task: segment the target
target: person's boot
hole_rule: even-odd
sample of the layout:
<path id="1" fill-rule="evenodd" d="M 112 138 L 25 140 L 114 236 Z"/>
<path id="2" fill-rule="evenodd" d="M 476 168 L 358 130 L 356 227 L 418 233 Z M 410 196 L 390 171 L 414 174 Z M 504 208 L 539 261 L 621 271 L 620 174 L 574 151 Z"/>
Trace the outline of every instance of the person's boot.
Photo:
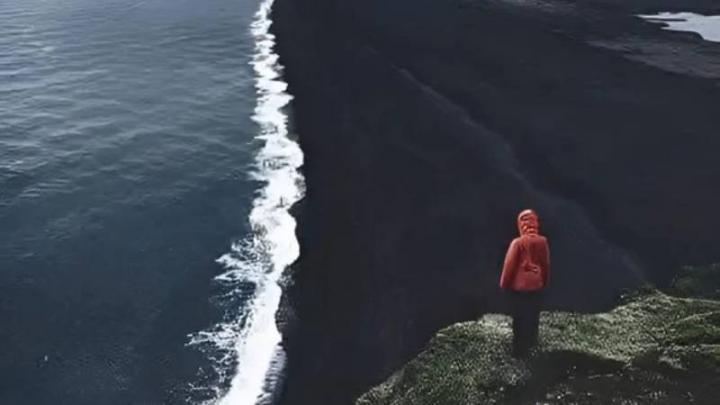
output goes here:
<path id="1" fill-rule="evenodd" d="M 517 359 L 522 359 L 527 357 L 529 352 L 527 342 L 520 336 L 513 336 L 513 340 L 512 351 L 511 356 Z"/>

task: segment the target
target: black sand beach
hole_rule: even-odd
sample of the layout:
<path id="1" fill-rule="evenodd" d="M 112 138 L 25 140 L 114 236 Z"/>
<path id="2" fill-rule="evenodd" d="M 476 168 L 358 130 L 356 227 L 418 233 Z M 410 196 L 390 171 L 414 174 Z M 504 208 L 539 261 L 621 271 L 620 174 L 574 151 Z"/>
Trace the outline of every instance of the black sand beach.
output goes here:
<path id="1" fill-rule="evenodd" d="M 300 222 L 301 259 L 292 271 L 280 319 L 289 360 L 283 404 L 347 404 L 419 351 L 438 328 L 503 307 L 496 280 L 506 244 L 514 232 L 514 214 L 529 205 L 538 209 L 553 250 L 552 286 L 546 295 L 548 307 L 596 312 L 613 306 L 620 292 L 645 282 L 666 283 L 680 265 L 718 261 L 717 225 L 720 173 L 717 155 L 720 139 L 720 44 L 703 41 L 697 34 L 666 31 L 635 16 L 663 11 L 720 12 L 714 1 L 563 1 L 377 0 L 357 2 L 338 0 L 277 0 L 274 16 L 279 49 L 294 102 L 295 124 L 306 159 L 307 197 L 297 211 Z"/>

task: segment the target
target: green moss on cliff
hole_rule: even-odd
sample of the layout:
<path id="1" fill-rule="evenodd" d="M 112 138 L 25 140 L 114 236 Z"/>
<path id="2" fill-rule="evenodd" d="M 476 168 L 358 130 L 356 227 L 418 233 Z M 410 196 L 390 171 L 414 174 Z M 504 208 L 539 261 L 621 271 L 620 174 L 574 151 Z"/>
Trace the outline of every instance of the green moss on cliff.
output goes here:
<path id="1" fill-rule="evenodd" d="M 372 389 L 356 402 L 360 405 L 411 405 L 506 403 L 685 403 L 712 403 L 720 394 L 720 301 L 675 297 L 656 291 L 633 296 L 611 312 L 591 315 L 560 312 L 547 312 L 542 314 L 539 346 L 527 360 L 517 360 L 510 356 L 511 328 L 510 317 L 490 313 L 478 321 L 458 324 L 440 331 L 423 352 L 384 383 Z"/>

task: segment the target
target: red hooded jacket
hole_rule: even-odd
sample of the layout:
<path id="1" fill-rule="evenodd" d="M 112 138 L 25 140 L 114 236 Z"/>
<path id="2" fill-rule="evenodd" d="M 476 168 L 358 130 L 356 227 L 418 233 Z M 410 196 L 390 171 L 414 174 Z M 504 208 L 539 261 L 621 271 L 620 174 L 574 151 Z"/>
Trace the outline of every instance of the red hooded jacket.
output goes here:
<path id="1" fill-rule="evenodd" d="M 549 258 L 549 249 L 547 239 L 539 233 L 539 222 L 537 214 L 531 210 L 525 210 L 520 213 L 517 220 L 520 236 L 514 239 L 510 245 L 507 252 L 500 281 L 500 288 L 518 291 L 536 291 L 546 287 L 548 280 L 550 263 Z"/>

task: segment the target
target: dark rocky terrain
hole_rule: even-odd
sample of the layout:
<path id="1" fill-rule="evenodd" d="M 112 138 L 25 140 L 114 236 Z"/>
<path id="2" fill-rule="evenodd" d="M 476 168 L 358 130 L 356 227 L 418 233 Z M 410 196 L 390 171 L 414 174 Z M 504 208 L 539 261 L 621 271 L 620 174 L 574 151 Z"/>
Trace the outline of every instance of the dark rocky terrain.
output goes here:
<path id="1" fill-rule="evenodd" d="M 531 206 L 538 210 L 552 249 L 553 273 L 547 300 L 548 309 L 602 311 L 613 307 L 620 292 L 648 281 L 664 285 L 679 264 L 713 262 L 720 258 L 717 228 L 720 176 L 717 153 L 720 142 L 720 46 L 691 33 L 668 32 L 633 15 L 661 11 L 720 11 L 715 1 L 646 0 L 542 1 L 418 0 L 276 0 L 274 30 L 294 102 L 295 125 L 306 159 L 307 198 L 298 209 L 301 258 L 290 274 L 280 320 L 288 353 L 287 383 L 280 402 L 284 404 L 347 404 L 417 354 L 440 328 L 504 309 L 496 281 L 505 247 L 515 232 L 514 217 L 519 209 Z"/>

